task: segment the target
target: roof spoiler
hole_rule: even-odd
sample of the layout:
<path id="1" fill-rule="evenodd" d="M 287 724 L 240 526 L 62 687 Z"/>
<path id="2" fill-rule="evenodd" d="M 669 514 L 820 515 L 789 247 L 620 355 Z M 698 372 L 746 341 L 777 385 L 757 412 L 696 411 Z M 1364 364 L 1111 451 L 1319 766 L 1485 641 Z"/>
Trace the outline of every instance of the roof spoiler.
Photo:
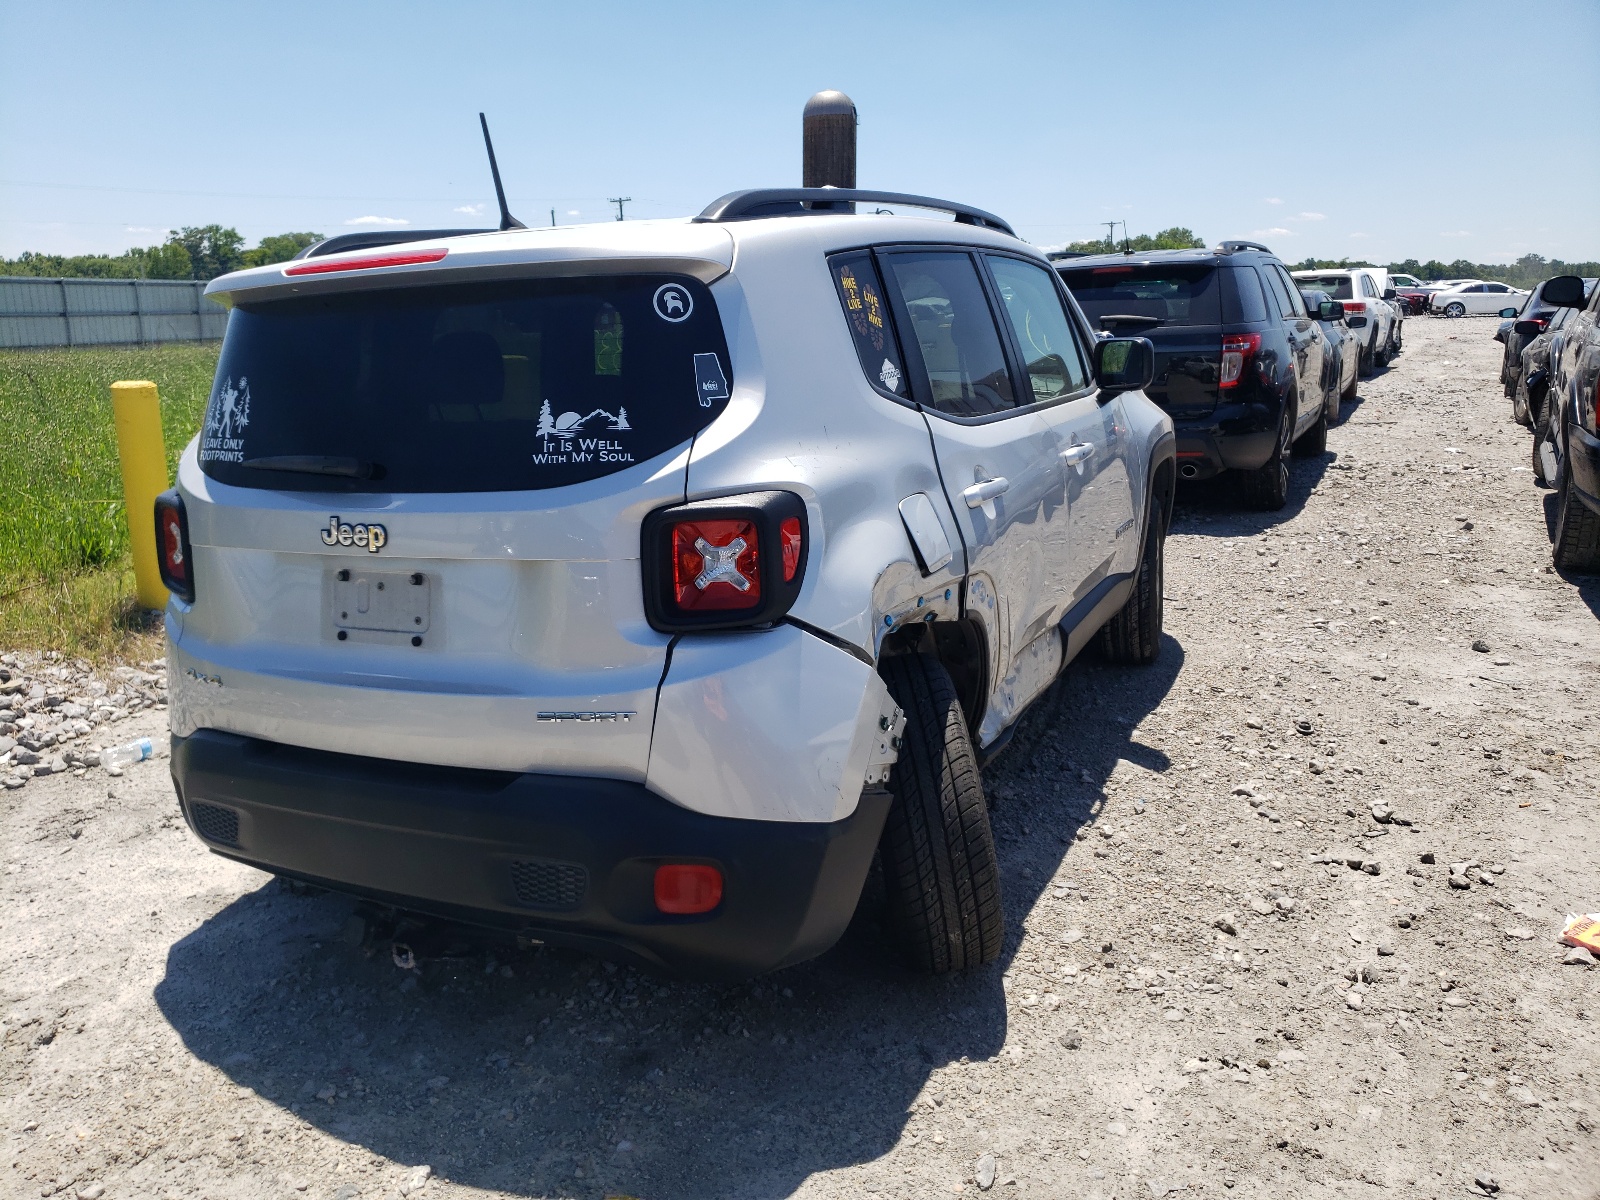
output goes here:
<path id="1" fill-rule="evenodd" d="M 1225 240 L 1218 245 L 1217 250 L 1225 254 L 1231 254 L 1240 250 L 1253 250 L 1271 254 L 1270 248 L 1258 242 L 1243 240 Z"/>
<path id="2" fill-rule="evenodd" d="M 429 230 L 396 230 L 363 232 L 340 235 L 325 239 L 302 250 L 293 257 L 298 259 L 398 244 L 497 231 L 490 229 L 433 229 Z"/>
<path id="3" fill-rule="evenodd" d="M 1015 238 L 1015 232 L 1009 224 L 998 216 L 976 208 L 926 196 L 869 190 L 824 187 L 804 188 L 753 189 L 733 192 L 718 198 L 693 220 L 700 223 L 764 217 L 835 213 L 852 214 L 857 203 L 906 205 L 951 213 L 957 223 L 995 229 Z"/>

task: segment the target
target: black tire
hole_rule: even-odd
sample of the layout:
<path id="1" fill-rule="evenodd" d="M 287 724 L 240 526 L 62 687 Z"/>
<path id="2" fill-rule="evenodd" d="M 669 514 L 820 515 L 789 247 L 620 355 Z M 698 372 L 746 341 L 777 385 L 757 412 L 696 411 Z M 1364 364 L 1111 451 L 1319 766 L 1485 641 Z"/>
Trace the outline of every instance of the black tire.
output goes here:
<path id="1" fill-rule="evenodd" d="M 1292 432 L 1295 424 L 1297 403 L 1292 394 L 1286 401 L 1281 414 L 1277 440 L 1272 455 L 1259 469 L 1241 471 L 1240 488 L 1246 503 L 1260 511 L 1279 511 L 1287 504 Z"/>
<path id="2" fill-rule="evenodd" d="M 1600 572 L 1600 515 L 1591 510 L 1575 493 L 1571 486 L 1571 467 L 1560 471 L 1556 487 L 1556 516 L 1553 534 L 1552 559 L 1558 569 L 1584 573 Z"/>
<path id="3" fill-rule="evenodd" d="M 1303 457 L 1316 457 L 1326 453 L 1329 424 L 1326 404 L 1318 414 L 1317 420 L 1309 430 L 1292 444 L 1292 454 Z"/>
<path id="4" fill-rule="evenodd" d="M 1396 320 L 1392 327 L 1390 356 L 1391 360 L 1402 352 L 1403 344 L 1403 321 Z"/>
<path id="5" fill-rule="evenodd" d="M 1159 501 L 1152 496 L 1145 537 L 1145 544 L 1133 591 L 1126 603 L 1099 632 L 1098 638 L 1101 654 L 1108 661 L 1121 664 L 1148 665 L 1159 657 L 1164 615 L 1164 543 L 1166 532 Z"/>
<path id="6" fill-rule="evenodd" d="M 1004 929 L 997 857 L 978 765 L 962 707 L 947 669 L 931 656 L 913 654 L 889 657 L 880 670 L 890 693 L 906 715 L 902 749 L 889 781 L 893 799 L 880 844 L 880 857 L 891 917 L 913 965 L 934 975 L 969 969 L 994 961 L 1002 950 Z"/>
<path id="7" fill-rule="evenodd" d="M 1541 388 L 1537 395 L 1529 393 L 1527 404 L 1534 432 L 1531 459 L 1531 467 L 1536 485 L 1546 487 L 1550 486 L 1550 481 L 1546 478 L 1543 461 L 1540 450 L 1548 435 L 1548 425 L 1554 406 L 1550 401 L 1548 388 Z"/>
<path id="8" fill-rule="evenodd" d="M 1390 344 L 1386 339 L 1381 348 L 1377 343 L 1376 335 L 1375 333 L 1372 358 L 1376 368 L 1386 368 L 1391 358 L 1391 349 Z"/>
<path id="9" fill-rule="evenodd" d="M 1448 317 L 1455 318 L 1464 317 L 1466 312 L 1464 305 L 1459 302 L 1451 302 L 1444 307 L 1443 314 Z"/>
<path id="10" fill-rule="evenodd" d="M 1359 352 L 1358 353 L 1358 370 L 1353 374 L 1349 385 L 1340 395 L 1341 404 L 1356 401 L 1360 377 Z"/>

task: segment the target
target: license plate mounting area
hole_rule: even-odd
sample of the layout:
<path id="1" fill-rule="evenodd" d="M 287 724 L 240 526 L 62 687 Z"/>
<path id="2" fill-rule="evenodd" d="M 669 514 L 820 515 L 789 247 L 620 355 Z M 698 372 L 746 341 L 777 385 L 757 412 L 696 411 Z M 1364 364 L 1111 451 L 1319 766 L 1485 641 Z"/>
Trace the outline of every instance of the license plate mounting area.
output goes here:
<path id="1" fill-rule="evenodd" d="M 429 631 L 434 583 L 426 573 L 365 570 L 353 567 L 334 570 L 330 583 L 332 627 L 342 632 L 386 633 L 419 636 Z"/>

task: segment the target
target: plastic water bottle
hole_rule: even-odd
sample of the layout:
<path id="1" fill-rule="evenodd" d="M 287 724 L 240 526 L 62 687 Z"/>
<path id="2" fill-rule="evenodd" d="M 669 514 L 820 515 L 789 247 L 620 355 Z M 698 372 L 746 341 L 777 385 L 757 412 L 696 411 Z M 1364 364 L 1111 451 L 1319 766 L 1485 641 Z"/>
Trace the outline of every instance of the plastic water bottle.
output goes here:
<path id="1" fill-rule="evenodd" d="M 137 762 L 147 760 L 153 756 L 154 750 L 151 738 L 143 737 L 129 743 L 105 749 L 101 753 L 101 765 L 107 768 L 122 768 Z"/>

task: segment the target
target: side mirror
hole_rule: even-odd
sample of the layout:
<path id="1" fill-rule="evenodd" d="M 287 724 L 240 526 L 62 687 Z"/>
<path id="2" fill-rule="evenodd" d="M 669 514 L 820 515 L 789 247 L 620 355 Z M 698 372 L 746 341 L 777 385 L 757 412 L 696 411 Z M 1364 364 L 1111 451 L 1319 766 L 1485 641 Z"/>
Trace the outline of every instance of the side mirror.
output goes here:
<path id="1" fill-rule="evenodd" d="M 1515 318 L 1518 314 L 1518 309 L 1514 307 L 1500 309 L 1498 315 L 1503 318 Z"/>
<path id="2" fill-rule="evenodd" d="M 1552 307 L 1582 308 L 1585 303 L 1584 287 L 1582 278 L 1575 275 L 1553 277 L 1545 282 L 1541 294 L 1542 303 Z"/>
<path id="3" fill-rule="evenodd" d="M 1145 338 L 1111 338 L 1094 343 L 1092 354 L 1095 379 L 1103 393 L 1113 394 L 1125 391 L 1146 389 L 1154 381 L 1155 351 L 1152 341 Z"/>
<path id="4" fill-rule="evenodd" d="M 1513 327 L 1516 334 L 1524 338 L 1534 338 L 1545 332 L 1545 323 L 1536 320 L 1529 319 L 1516 321 Z"/>
<path id="5" fill-rule="evenodd" d="M 1383 290 L 1382 297 L 1385 301 L 1391 301 L 1395 299 L 1397 295 L 1397 290 L 1391 287 Z"/>
<path id="6" fill-rule="evenodd" d="M 1331 300 L 1320 301 L 1318 316 L 1321 321 L 1336 321 L 1343 320 L 1345 316 L 1345 308 L 1343 302 Z"/>

